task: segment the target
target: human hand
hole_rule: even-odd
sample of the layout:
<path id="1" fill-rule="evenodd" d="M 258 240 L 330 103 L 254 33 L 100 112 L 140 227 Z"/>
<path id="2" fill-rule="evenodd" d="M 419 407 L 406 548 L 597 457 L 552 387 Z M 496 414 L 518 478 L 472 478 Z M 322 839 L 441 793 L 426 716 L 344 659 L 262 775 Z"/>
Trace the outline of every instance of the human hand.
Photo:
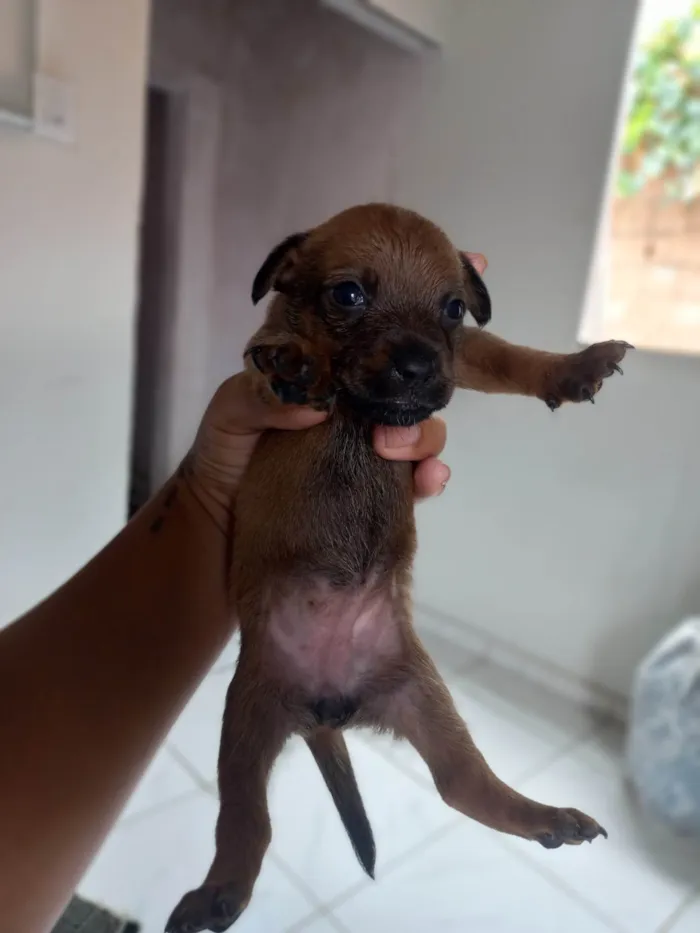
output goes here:
<path id="1" fill-rule="evenodd" d="M 328 417 L 327 413 L 296 405 L 270 404 L 262 400 L 256 390 L 254 376 L 242 371 L 224 382 L 216 392 L 202 420 L 187 466 L 187 475 L 197 498 L 221 527 L 225 527 L 236 491 L 260 435 L 266 429 L 302 430 L 322 422 Z M 374 432 L 374 448 L 379 455 L 389 460 L 419 461 L 414 472 L 414 486 L 416 498 L 420 499 L 438 495 L 443 491 L 450 476 L 449 468 L 437 458 L 446 444 L 446 426 L 440 418 L 433 418 L 409 428 L 377 427 Z"/>

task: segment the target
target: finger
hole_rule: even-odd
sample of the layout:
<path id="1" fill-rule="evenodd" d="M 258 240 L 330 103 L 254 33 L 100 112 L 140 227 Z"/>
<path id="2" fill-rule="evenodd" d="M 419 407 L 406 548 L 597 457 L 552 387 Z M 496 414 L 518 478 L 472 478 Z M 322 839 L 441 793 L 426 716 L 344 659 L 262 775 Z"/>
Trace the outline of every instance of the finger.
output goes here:
<path id="1" fill-rule="evenodd" d="M 465 254 L 478 273 L 483 275 L 488 265 L 488 262 L 486 258 L 483 254 L 477 253 L 465 252 Z"/>
<path id="2" fill-rule="evenodd" d="M 296 430 L 307 428 L 319 423 L 327 418 L 327 413 L 319 412 L 307 407 L 296 405 L 284 405 L 276 400 L 268 401 L 261 398 L 251 373 L 243 372 L 235 375 L 222 384 L 215 395 L 210 408 L 210 416 L 232 433 L 244 433 L 259 432 L 269 428 Z"/>
<path id="3" fill-rule="evenodd" d="M 327 420 L 328 412 L 318 411 L 308 407 L 298 406 L 285 406 L 278 409 L 271 410 L 264 422 L 263 427 L 290 430 L 298 430 L 308 428 Z"/>
<path id="4" fill-rule="evenodd" d="M 451 475 L 449 467 L 435 457 L 429 457 L 417 464 L 414 474 L 414 493 L 417 500 L 441 495 L 444 490 Z"/>
<path id="5" fill-rule="evenodd" d="M 374 448 L 379 455 L 389 460 L 408 460 L 419 461 L 429 457 L 439 455 L 444 449 L 446 442 L 446 424 L 441 418 L 431 418 L 421 423 L 407 428 L 382 426 L 375 429 L 374 438 Z"/>

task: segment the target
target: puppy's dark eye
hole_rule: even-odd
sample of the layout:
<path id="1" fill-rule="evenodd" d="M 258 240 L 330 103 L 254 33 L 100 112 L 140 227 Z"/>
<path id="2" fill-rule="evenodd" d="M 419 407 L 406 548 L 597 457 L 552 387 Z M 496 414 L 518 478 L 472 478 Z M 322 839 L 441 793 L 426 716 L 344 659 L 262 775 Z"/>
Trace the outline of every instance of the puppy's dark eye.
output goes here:
<path id="1" fill-rule="evenodd" d="M 357 283 L 350 281 L 346 281 L 333 286 L 331 290 L 331 294 L 333 301 L 341 307 L 348 310 L 355 311 L 362 311 L 366 306 L 366 297 L 362 289 Z"/>
<path id="2" fill-rule="evenodd" d="M 466 307 L 464 302 L 459 299 L 452 299 L 444 306 L 443 314 L 447 322 L 456 323 L 462 320 L 466 312 Z"/>

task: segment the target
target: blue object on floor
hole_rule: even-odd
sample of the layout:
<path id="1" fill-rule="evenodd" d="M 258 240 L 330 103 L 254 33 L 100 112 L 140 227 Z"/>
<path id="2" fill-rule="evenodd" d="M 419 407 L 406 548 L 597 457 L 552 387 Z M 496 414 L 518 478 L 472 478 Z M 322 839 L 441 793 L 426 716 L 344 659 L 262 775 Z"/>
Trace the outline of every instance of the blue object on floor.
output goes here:
<path id="1" fill-rule="evenodd" d="M 700 834 L 700 618 L 691 618 L 677 627 L 651 652 L 638 669 L 634 685 L 627 753 L 628 771 L 642 802 L 682 834 Z"/>

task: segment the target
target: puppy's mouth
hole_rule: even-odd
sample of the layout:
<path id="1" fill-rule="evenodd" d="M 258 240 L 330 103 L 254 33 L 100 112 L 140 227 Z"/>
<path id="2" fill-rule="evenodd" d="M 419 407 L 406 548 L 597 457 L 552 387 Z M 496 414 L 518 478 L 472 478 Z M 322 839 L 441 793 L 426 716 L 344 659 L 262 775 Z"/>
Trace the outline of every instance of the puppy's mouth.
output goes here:
<path id="1" fill-rule="evenodd" d="M 408 427 L 425 420 L 440 409 L 444 408 L 449 400 L 449 393 L 439 393 L 435 398 L 427 399 L 390 399 L 374 398 L 360 395 L 346 390 L 340 394 L 340 399 L 354 415 L 358 416 L 364 420 L 376 425 Z"/>

